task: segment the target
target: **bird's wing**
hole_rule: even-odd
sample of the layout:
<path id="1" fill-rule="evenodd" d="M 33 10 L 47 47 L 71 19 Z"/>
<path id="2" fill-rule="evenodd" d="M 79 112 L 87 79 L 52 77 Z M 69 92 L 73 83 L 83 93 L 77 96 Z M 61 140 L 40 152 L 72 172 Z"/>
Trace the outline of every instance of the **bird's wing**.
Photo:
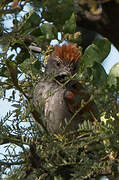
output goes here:
<path id="1" fill-rule="evenodd" d="M 35 107 L 36 107 L 40 106 L 44 104 L 43 101 L 43 96 L 45 88 L 44 81 L 43 83 L 42 81 L 38 83 L 35 87 L 33 95 L 33 103 Z"/>
<path id="2" fill-rule="evenodd" d="M 89 103 L 88 101 L 90 97 L 87 97 L 87 94 L 84 93 L 78 90 L 69 90 L 65 92 L 65 96 L 64 98 L 66 102 L 66 103 L 68 106 L 70 110 L 70 111 L 74 113 L 75 111 L 79 110 L 80 115 L 81 114 L 86 111 L 89 111 L 91 105 L 90 101 Z"/>
<path id="3" fill-rule="evenodd" d="M 97 117 L 97 109 L 95 104 L 94 101 L 90 100 L 90 96 L 91 97 L 88 93 L 86 89 L 80 84 L 76 83 L 76 84 L 71 85 L 69 89 L 67 89 L 64 95 L 64 98 L 67 105 L 70 111 L 70 112 L 75 113 L 77 112 L 77 116 L 78 114 L 79 116 L 87 112 L 89 112 L 91 115 L 96 114 Z"/>

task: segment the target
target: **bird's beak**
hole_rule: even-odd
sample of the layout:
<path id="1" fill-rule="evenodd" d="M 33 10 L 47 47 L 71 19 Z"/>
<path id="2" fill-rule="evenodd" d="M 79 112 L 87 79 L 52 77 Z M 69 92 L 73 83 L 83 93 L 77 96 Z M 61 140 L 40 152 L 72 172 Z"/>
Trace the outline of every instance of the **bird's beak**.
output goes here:
<path id="1" fill-rule="evenodd" d="M 62 72 L 58 74 L 55 78 L 55 79 L 61 83 L 64 83 L 65 82 L 70 78 L 71 74 L 71 73 L 64 71 L 66 72 Z"/>

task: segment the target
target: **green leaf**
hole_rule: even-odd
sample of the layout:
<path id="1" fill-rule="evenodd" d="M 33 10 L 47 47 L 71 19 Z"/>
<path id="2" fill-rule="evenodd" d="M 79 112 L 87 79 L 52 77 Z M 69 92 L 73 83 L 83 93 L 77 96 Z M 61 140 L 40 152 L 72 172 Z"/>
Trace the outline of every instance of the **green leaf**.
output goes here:
<path id="1" fill-rule="evenodd" d="M 63 27 L 63 31 L 64 33 L 68 33 L 73 34 L 75 32 L 76 26 L 76 22 L 75 15 L 73 12 L 69 20 L 66 20 L 64 26 Z"/>
<path id="2" fill-rule="evenodd" d="M 6 65 L 11 79 L 12 79 L 13 84 L 17 86 L 18 84 L 18 79 L 17 78 L 19 70 L 18 72 L 17 68 L 17 64 L 13 61 L 10 61 L 10 56 L 6 61 Z"/>
<path id="3" fill-rule="evenodd" d="M 27 59 L 21 63 L 20 63 L 19 67 L 22 72 L 26 74 L 29 74 L 31 71 L 32 62 L 30 58 Z"/>
<path id="4" fill-rule="evenodd" d="M 3 91 L 2 87 L 0 87 L 0 99 L 3 98 L 4 92 L 3 93 L 4 89 Z"/>
<path id="5" fill-rule="evenodd" d="M 0 68 L 0 76 L 4 77 L 8 77 L 9 75 L 7 68 L 7 66 L 6 68 L 4 64 L 3 67 Z"/>
<path id="6" fill-rule="evenodd" d="M 107 82 L 107 75 L 102 65 L 96 62 L 95 62 L 92 68 L 93 74 L 93 81 L 92 81 L 95 86 L 101 86 L 105 83 Z"/>
<path id="7" fill-rule="evenodd" d="M 116 63 L 111 69 L 109 73 L 108 79 L 108 83 L 111 87 L 112 85 L 117 86 L 118 85 L 119 87 L 119 63 Z"/>
<path id="8" fill-rule="evenodd" d="M 11 106 L 15 108 L 20 108 L 20 104 L 12 104 Z"/>
<path id="9" fill-rule="evenodd" d="M 13 54 L 11 54 L 8 58 L 9 61 L 11 61 L 15 55 Z"/>
<path id="10" fill-rule="evenodd" d="M 36 60 L 34 64 L 33 62 L 33 67 L 38 71 L 42 70 L 41 69 L 41 63 L 38 59 L 37 62 Z"/>
<path id="11" fill-rule="evenodd" d="M 60 29 L 61 29 L 62 25 L 66 22 L 65 21 L 69 19 L 74 11 L 74 2 L 71 0 L 52 0 L 48 1 L 50 0 L 45 0 L 44 2 L 43 0 L 42 14 L 43 18 L 47 21 L 49 22 L 53 22 L 54 25 Z"/>
<path id="12" fill-rule="evenodd" d="M 23 49 L 21 49 L 20 53 L 16 56 L 16 60 L 15 58 L 17 64 L 19 64 L 23 63 L 26 59 L 30 58 L 30 56 L 29 51 L 25 48 Z"/>
<path id="13" fill-rule="evenodd" d="M 43 35 L 36 37 L 35 40 L 36 43 L 40 44 L 40 46 L 47 41 L 45 35 Z"/>
<path id="14" fill-rule="evenodd" d="M 57 30 L 53 24 L 43 24 L 41 27 L 41 31 L 44 36 L 45 34 L 45 38 L 50 40 L 54 39 L 57 39 L 57 34 L 58 34 Z"/>
<path id="15" fill-rule="evenodd" d="M 31 11 L 29 13 L 25 14 L 23 20 L 21 24 L 19 24 L 19 29 L 26 33 L 27 33 L 28 30 L 28 33 L 31 28 L 31 30 L 35 28 L 40 24 L 41 20 L 40 16 L 36 13 L 32 10 L 34 9 L 31 9 Z"/>
<path id="16" fill-rule="evenodd" d="M 98 39 L 94 41 L 91 45 L 87 47 L 82 58 L 82 60 L 81 60 L 83 65 L 87 67 L 91 67 L 94 63 L 95 62 L 102 63 L 106 57 L 107 57 L 109 53 L 111 48 L 111 44 L 108 40 L 104 39 Z"/>
<path id="17" fill-rule="evenodd" d="M 41 29 L 39 27 L 37 28 L 32 30 L 30 34 L 31 35 L 37 37 L 41 35 L 42 35 Z"/>

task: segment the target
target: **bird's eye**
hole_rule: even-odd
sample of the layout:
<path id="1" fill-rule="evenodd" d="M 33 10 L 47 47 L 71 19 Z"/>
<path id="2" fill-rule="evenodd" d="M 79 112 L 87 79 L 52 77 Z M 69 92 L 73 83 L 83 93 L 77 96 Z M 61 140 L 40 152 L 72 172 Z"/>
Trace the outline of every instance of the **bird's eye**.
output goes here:
<path id="1" fill-rule="evenodd" d="M 58 68 L 59 66 L 60 68 L 60 62 L 58 60 L 56 64 Z"/>

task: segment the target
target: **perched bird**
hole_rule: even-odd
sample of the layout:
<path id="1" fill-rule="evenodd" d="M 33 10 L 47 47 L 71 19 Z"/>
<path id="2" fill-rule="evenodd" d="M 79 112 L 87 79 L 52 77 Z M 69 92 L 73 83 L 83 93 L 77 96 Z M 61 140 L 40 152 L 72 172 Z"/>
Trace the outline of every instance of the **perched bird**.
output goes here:
<path id="1" fill-rule="evenodd" d="M 88 93 L 78 81 L 71 78 L 76 75 L 74 74 L 77 72 L 77 68 L 81 58 L 81 54 L 80 50 L 74 45 L 71 44 L 67 45 L 57 46 L 48 59 L 46 67 L 45 75 L 47 75 L 42 79 L 41 79 L 34 89 L 34 98 L 33 96 L 34 105 L 37 109 L 39 106 L 39 111 L 42 111 L 43 117 L 43 121 L 45 125 L 48 130 L 49 131 L 53 133 L 61 133 L 76 129 L 78 128 L 78 124 L 82 122 L 84 120 L 84 116 L 88 115 L 87 118 L 88 119 L 90 115 L 90 120 L 95 120 L 92 116 L 93 112 L 93 108 L 94 102 L 90 101 L 89 100 L 90 97 Z M 86 103 L 82 109 L 82 105 L 81 107 L 82 100 Z"/>

